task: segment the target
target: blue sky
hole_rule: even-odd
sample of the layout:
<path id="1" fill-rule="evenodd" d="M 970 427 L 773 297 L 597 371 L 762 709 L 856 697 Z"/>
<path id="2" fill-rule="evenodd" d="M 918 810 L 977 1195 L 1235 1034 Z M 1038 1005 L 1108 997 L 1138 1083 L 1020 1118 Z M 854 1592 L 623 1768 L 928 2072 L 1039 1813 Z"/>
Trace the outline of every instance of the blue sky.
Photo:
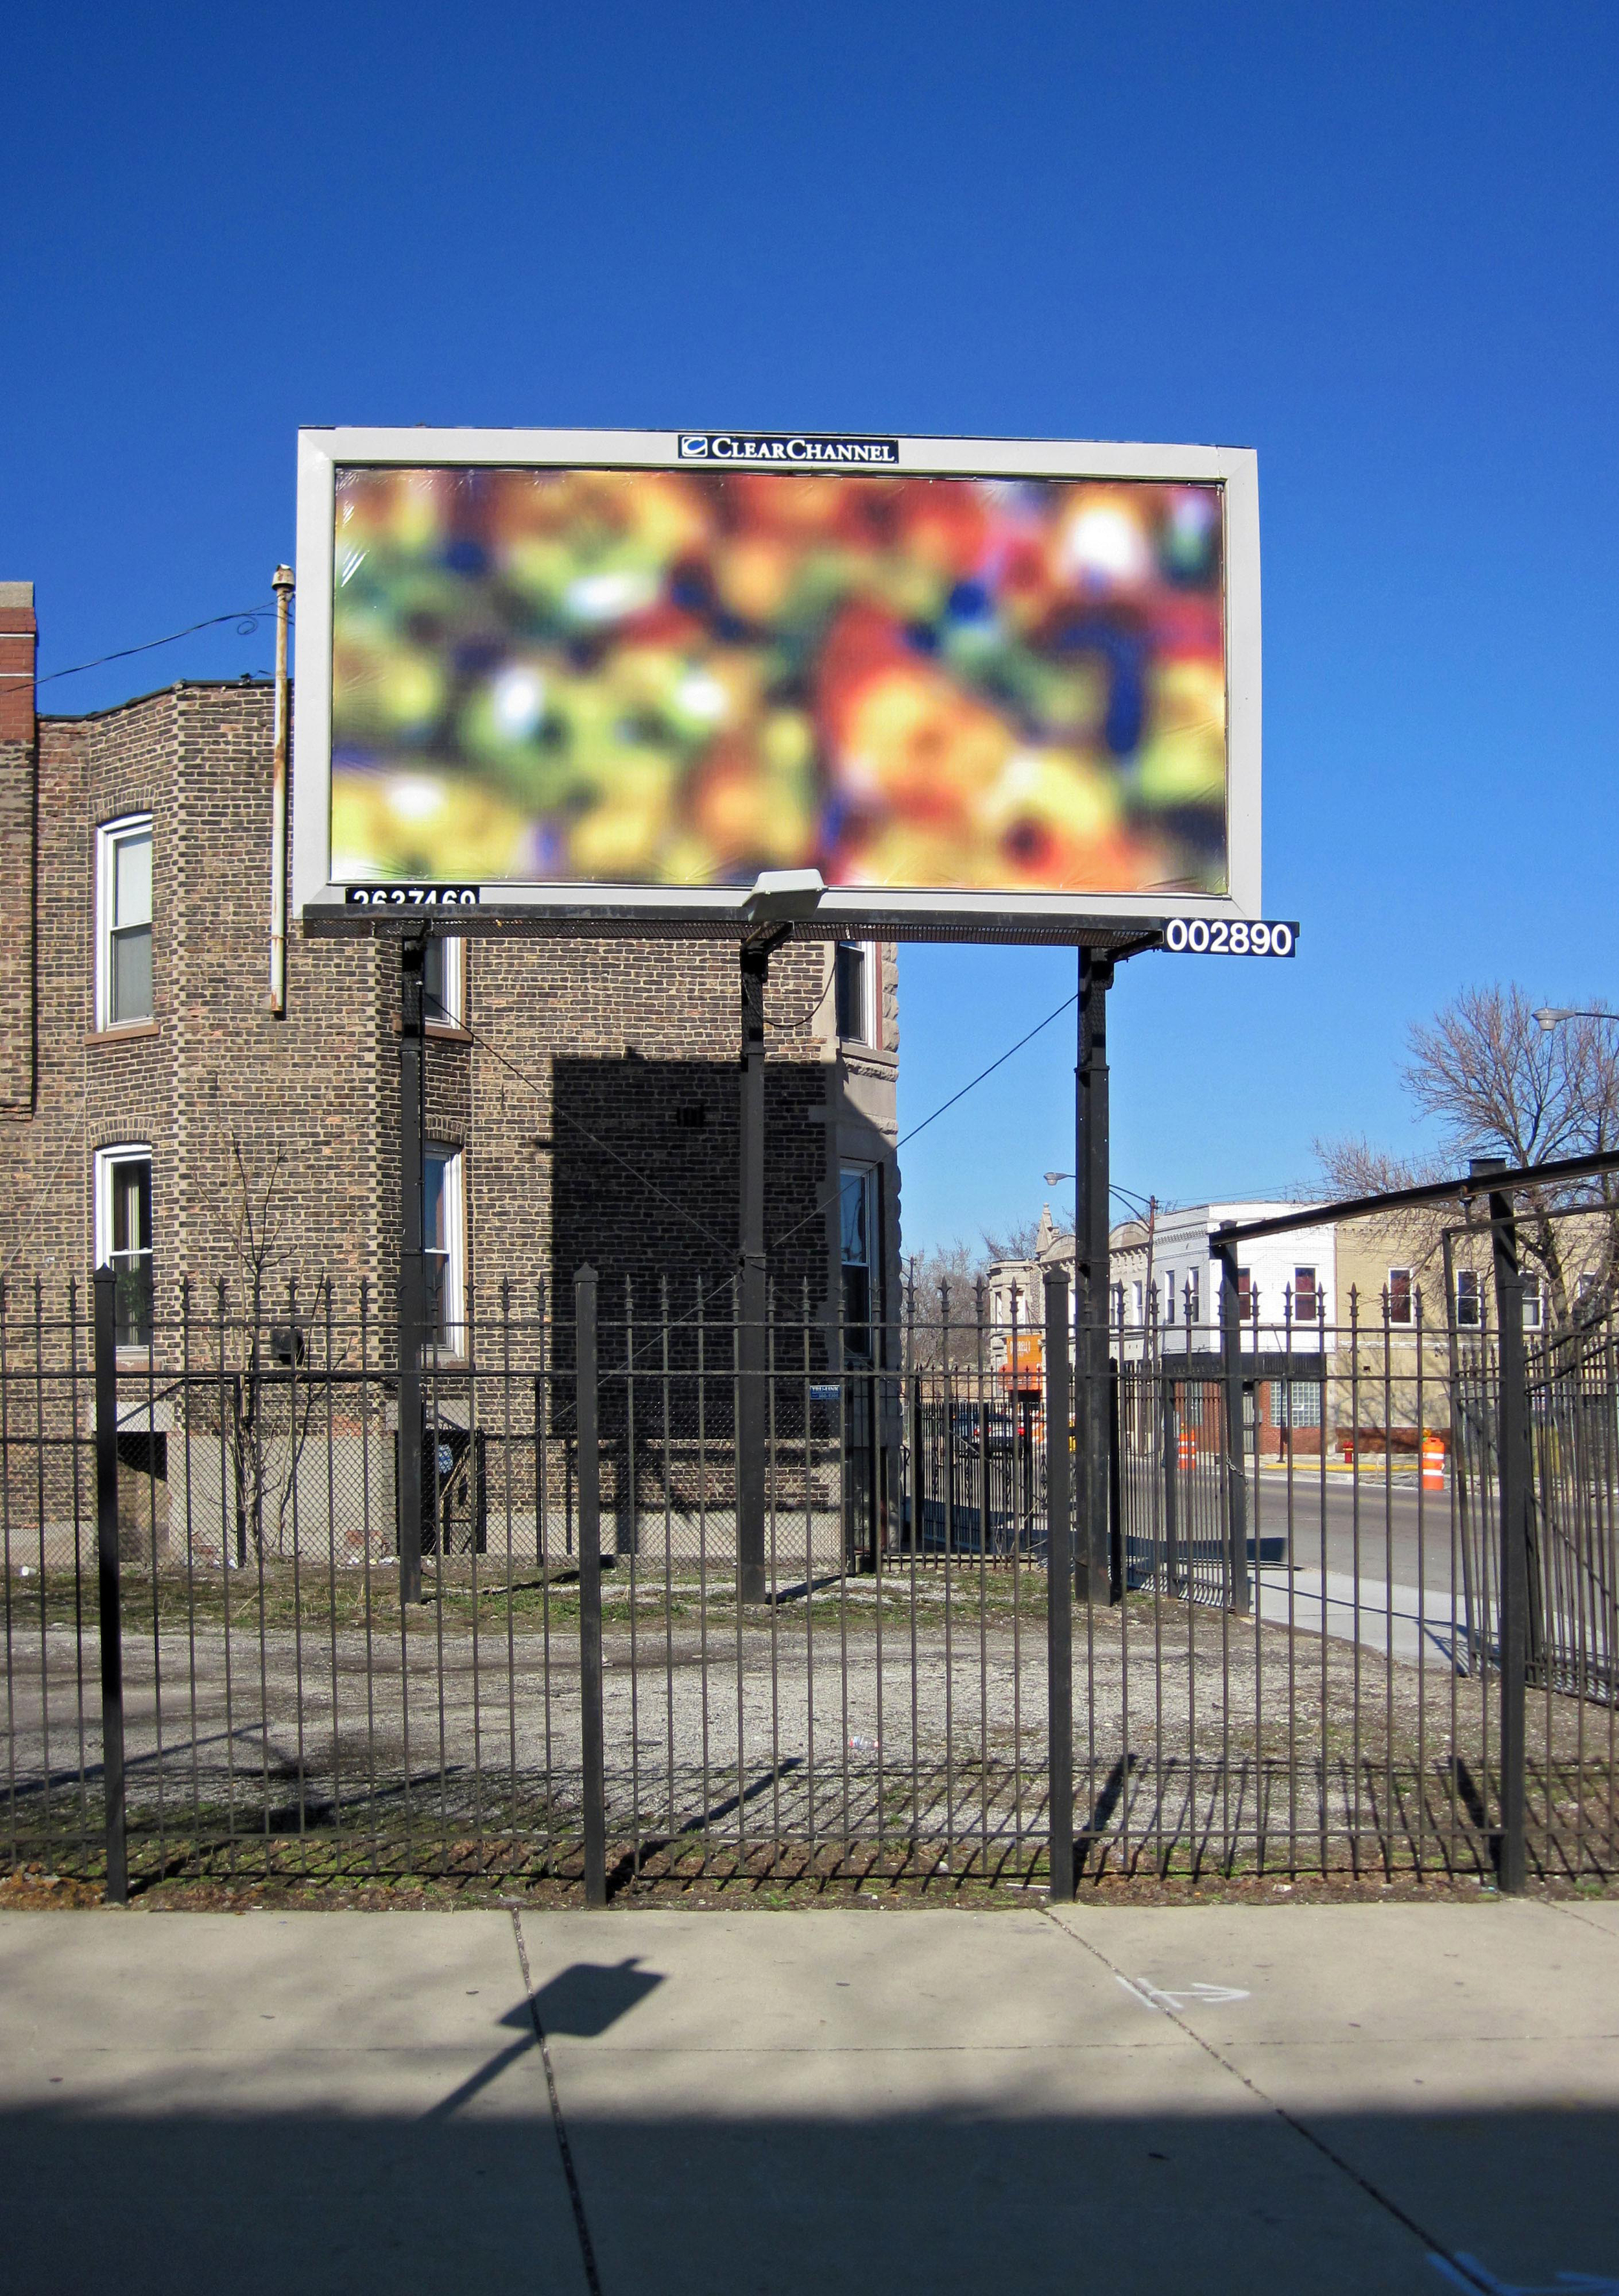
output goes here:
<path id="1" fill-rule="evenodd" d="M 1292 964 L 1146 958 L 1122 975 L 1113 1025 L 1115 1172 L 1179 1201 L 1308 1181 L 1313 1136 L 1359 1129 L 1402 1150 L 1417 1144 L 1396 1076 L 1406 1027 L 1466 984 L 1509 978 L 1558 1003 L 1612 996 L 1619 526 L 1614 427 L 1619 16 L 1607 5 L 1065 5 L 492 8 L 91 9 L 69 3 L 9 27 L 0 575 L 37 580 L 45 672 L 268 597 L 269 569 L 293 548 L 293 438 L 299 422 L 588 422 L 1219 440 L 1259 449 L 1265 586 L 1266 909 L 1304 926 Z M 905 1158 L 906 1243 L 919 1247 L 1038 1210 L 1043 1168 L 1072 1164 L 1072 1027 L 1066 1015 Z M 1071 953 L 950 947 L 905 952 L 902 1118 L 912 1125 L 1069 993 Z M 215 634 L 45 687 L 46 707 L 89 709 L 173 677 L 267 666 L 268 629 Z"/>

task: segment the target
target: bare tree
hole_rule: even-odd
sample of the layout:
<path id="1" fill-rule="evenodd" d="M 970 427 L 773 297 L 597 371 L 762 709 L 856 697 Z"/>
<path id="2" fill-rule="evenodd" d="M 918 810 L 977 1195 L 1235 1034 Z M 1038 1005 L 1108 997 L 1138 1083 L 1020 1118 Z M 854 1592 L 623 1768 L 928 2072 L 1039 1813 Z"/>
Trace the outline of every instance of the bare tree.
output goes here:
<path id="1" fill-rule="evenodd" d="M 1025 1220 L 1008 1229 L 995 1234 L 988 1230 L 982 1231 L 982 1241 L 986 1260 L 1030 1260 L 1035 1258 L 1040 1236 L 1040 1223 L 1037 1220 Z"/>
<path id="2" fill-rule="evenodd" d="M 236 1562 L 245 1564 L 249 1554 L 284 1553 L 301 1456 L 308 1436 L 318 1390 L 315 1382 L 297 1376 L 305 1351 L 305 1336 L 320 1314 L 329 1282 L 322 1277 L 306 1308 L 300 1308 L 292 1275 L 294 1231 L 285 1152 L 278 1147 L 260 1177 L 251 1172 L 239 1132 L 222 1127 L 218 1138 L 220 1180 L 214 1208 L 216 1228 L 231 1271 L 220 1280 L 218 1303 L 220 1370 L 231 1404 L 221 1431 L 229 1451 L 234 1492 Z"/>
<path id="3" fill-rule="evenodd" d="M 1401 1078 L 1418 1111 L 1438 1125 L 1442 1148 L 1432 1159 L 1399 1159 L 1359 1138 L 1315 1143 L 1328 1187 L 1343 1196 L 1379 1193 L 1453 1174 L 1459 1162 L 1492 1153 L 1517 1167 L 1608 1150 L 1619 1141 L 1619 1037 L 1606 1019 L 1578 1019 L 1543 1032 L 1521 987 L 1466 990 L 1427 1022 L 1411 1027 Z M 1569 1188 L 1524 1191 L 1518 1199 L 1520 1243 L 1546 1282 L 1554 1324 L 1566 1328 L 1575 1313 L 1598 1313 L 1613 1300 L 1619 1274 L 1619 1185 L 1607 1176 Z M 1596 1264 L 1583 1300 L 1571 1298 L 1568 1222 L 1553 1216 L 1579 1207 L 1598 1214 Z M 1399 1217 L 1423 1260 L 1432 1261 L 1443 1227 L 1455 1216 L 1448 1210 Z"/>
<path id="4" fill-rule="evenodd" d="M 908 1258 L 905 1263 L 907 1341 L 911 1365 L 916 1369 L 971 1366 L 978 1357 L 978 1318 L 985 1311 L 981 1287 L 987 1259 L 960 1240 Z"/>

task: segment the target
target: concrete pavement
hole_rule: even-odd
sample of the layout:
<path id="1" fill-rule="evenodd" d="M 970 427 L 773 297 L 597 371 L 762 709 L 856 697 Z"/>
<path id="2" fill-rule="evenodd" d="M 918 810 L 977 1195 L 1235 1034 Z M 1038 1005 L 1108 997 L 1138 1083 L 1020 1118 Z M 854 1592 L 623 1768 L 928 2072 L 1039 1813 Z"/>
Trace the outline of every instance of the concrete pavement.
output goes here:
<path id="1" fill-rule="evenodd" d="M 561 2292 L 937 2291 L 1018 2284 L 1115 2291 L 1619 2290 L 1619 1902 L 959 1911 L 14 1915 L 0 1919 L 0 2268 L 5 2284 L 150 2291 L 433 2292 L 486 2284 Z"/>

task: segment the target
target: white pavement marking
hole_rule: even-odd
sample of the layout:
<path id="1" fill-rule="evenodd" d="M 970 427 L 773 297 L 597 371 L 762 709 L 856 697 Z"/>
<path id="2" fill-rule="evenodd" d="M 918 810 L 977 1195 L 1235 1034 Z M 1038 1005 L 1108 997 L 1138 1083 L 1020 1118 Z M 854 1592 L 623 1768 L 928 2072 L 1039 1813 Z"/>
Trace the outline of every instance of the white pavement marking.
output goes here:
<path id="1" fill-rule="evenodd" d="M 1249 1999 L 1248 1990 L 1202 1982 L 1175 1988 L 1160 1988 L 1145 1980 L 1133 1980 L 1115 1972 L 1118 1983 L 1143 2005 L 1159 2013 L 1169 2013 L 1188 2005 L 1205 2005 Z"/>

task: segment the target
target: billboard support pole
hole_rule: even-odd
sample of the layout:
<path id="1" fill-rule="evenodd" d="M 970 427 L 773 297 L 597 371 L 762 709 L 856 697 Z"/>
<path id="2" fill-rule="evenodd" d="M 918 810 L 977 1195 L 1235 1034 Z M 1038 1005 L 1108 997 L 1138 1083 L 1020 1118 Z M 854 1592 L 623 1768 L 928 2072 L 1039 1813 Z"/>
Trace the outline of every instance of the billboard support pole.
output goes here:
<path id="1" fill-rule="evenodd" d="M 1082 948 L 1079 955 L 1078 1066 L 1076 1075 L 1076 1341 L 1074 1351 L 1077 1492 L 1076 1593 L 1081 1600 L 1111 1602 L 1108 1361 L 1110 1147 L 1108 1069 L 1106 1053 L 1106 995 L 1115 977 L 1113 961 Z M 1048 1428 L 1048 1445 L 1057 1441 L 1059 1431 Z"/>
<path id="2" fill-rule="evenodd" d="M 396 1480 L 399 1580 L 402 1603 L 419 1603 L 422 1598 L 423 1423 L 422 1400 L 421 1353 L 425 1324 L 424 1246 L 424 1039 L 423 976 L 426 935 L 407 940 L 401 947 L 400 1137 L 401 1218 L 399 1283 L 399 1425 Z"/>
<path id="3" fill-rule="evenodd" d="M 739 1127 L 739 1228 L 740 1323 L 737 1334 L 736 1478 L 738 1593 L 740 1603 L 758 1604 L 766 1601 L 767 1295 L 764 1212 L 765 1078 L 765 994 L 771 955 L 792 931 L 785 924 L 752 934 L 739 949 L 741 1035 Z"/>

